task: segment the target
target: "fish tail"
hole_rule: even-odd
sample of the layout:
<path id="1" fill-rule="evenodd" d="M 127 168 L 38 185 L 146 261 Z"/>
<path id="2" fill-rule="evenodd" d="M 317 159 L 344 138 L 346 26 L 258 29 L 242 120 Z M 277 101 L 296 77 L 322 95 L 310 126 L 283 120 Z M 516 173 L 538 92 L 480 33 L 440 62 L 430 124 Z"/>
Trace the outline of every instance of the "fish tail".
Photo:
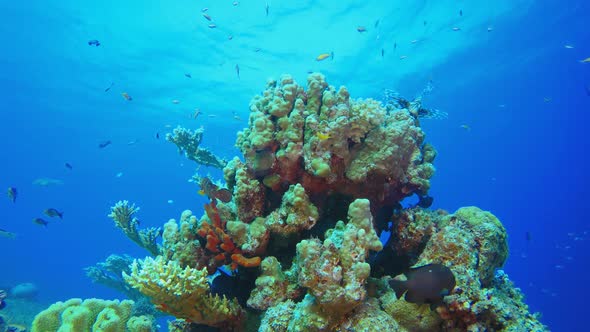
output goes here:
<path id="1" fill-rule="evenodd" d="M 58 217 L 61 219 L 63 219 L 63 212 L 58 212 Z"/>
<path id="2" fill-rule="evenodd" d="M 404 293 L 408 290 L 406 281 L 402 281 L 394 279 L 390 279 L 389 282 L 390 287 L 394 290 L 398 299 L 402 297 Z"/>

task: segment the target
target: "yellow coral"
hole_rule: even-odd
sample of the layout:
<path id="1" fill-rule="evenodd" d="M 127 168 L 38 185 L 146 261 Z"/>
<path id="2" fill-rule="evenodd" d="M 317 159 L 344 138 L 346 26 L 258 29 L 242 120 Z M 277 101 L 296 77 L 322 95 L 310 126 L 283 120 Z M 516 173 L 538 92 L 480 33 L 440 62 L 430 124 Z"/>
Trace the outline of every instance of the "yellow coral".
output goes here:
<path id="1" fill-rule="evenodd" d="M 80 299 L 71 299 L 64 302 L 57 302 L 36 316 L 33 322 L 31 332 L 58 332 L 81 331 L 104 332 L 146 332 L 153 331 L 152 326 L 153 318 L 147 316 L 131 317 L 133 301 L 125 300 L 120 302 L 117 300 L 112 301 L 96 299 L 88 299 L 83 301 Z M 140 319 L 145 322 L 149 322 L 149 324 L 143 325 L 143 329 L 135 329 L 131 327 L 126 328 L 126 324 L 133 319 Z"/>
<path id="2" fill-rule="evenodd" d="M 211 326 L 234 326 L 239 325 L 244 312 L 236 300 L 231 300 L 210 294 L 207 279 L 207 269 L 200 270 L 189 267 L 183 269 L 177 261 L 166 261 L 161 255 L 154 259 L 149 257 L 140 262 L 135 260 L 131 266 L 131 274 L 122 273 L 125 281 L 145 295 L 151 298 L 152 302 L 156 304 L 160 310 L 168 313 L 176 317 Z"/>

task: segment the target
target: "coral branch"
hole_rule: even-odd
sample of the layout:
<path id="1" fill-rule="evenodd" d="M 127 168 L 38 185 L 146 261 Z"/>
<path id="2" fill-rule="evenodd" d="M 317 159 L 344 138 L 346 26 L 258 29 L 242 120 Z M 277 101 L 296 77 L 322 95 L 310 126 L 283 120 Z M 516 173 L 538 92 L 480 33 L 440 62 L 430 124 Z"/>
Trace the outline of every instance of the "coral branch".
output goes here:
<path id="1" fill-rule="evenodd" d="M 139 207 L 136 207 L 135 204 L 131 204 L 126 200 L 116 202 L 115 206 L 111 207 L 111 211 L 108 217 L 112 218 L 116 226 L 123 230 L 126 236 L 148 251 L 155 256 L 159 254 L 160 249 L 157 243 L 157 239 L 161 234 L 160 228 L 151 228 L 138 230 L 139 220 L 134 215 L 139 211 Z"/>
<path id="2" fill-rule="evenodd" d="M 223 169 L 227 163 L 227 161 L 214 155 L 213 153 L 206 149 L 199 147 L 203 137 L 204 130 L 202 127 L 194 131 L 186 128 L 178 127 L 173 130 L 173 133 L 168 133 L 166 136 L 166 140 L 173 143 L 178 147 L 179 153 L 184 154 L 187 158 L 205 166 L 209 166 L 221 169 Z"/>

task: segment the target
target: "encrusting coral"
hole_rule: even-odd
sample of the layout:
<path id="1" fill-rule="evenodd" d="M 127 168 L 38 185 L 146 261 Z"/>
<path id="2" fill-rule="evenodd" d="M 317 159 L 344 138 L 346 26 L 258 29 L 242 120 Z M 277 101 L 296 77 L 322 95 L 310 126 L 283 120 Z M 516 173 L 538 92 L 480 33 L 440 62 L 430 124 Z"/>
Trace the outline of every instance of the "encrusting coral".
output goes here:
<path id="1" fill-rule="evenodd" d="M 120 301 L 116 300 L 112 301 L 96 299 L 71 299 L 64 302 L 59 302 L 55 303 L 48 308 L 37 315 L 33 322 L 31 332 L 64 332 L 77 331 L 100 332 L 151 332 L 156 331 L 153 316 L 132 316 L 133 301 L 129 300 Z"/>

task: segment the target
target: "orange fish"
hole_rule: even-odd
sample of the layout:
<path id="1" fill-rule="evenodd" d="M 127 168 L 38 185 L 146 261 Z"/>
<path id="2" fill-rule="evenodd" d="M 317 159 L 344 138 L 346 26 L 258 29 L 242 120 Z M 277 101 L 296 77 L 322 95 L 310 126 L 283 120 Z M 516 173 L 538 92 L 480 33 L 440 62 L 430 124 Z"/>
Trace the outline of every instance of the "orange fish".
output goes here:
<path id="1" fill-rule="evenodd" d="M 211 199 L 218 199 L 222 202 L 227 203 L 231 201 L 232 196 L 232 192 L 224 188 L 220 188 L 216 185 L 207 177 L 203 177 L 200 182 L 201 189 L 198 194 L 201 194 L 201 191 Z"/>
<path id="2" fill-rule="evenodd" d="M 358 26 L 357 29 L 358 32 L 363 33 L 361 32 L 365 32 L 367 31 L 366 27 L 362 26 Z"/>
<path id="3" fill-rule="evenodd" d="M 127 100 L 127 101 L 131 101 L 134 99 L 126 92 L 122 92 L 121 94 L 123 98 Z"/>
<path id="4" fill-rule="evenodd" d="M 332 58 L 333 60 L 333 52 L 329 52 L 331 53 L 323 53 L 319 55 L 316 57 L 316 61 L 322 61 L 328 58 Z"/>

